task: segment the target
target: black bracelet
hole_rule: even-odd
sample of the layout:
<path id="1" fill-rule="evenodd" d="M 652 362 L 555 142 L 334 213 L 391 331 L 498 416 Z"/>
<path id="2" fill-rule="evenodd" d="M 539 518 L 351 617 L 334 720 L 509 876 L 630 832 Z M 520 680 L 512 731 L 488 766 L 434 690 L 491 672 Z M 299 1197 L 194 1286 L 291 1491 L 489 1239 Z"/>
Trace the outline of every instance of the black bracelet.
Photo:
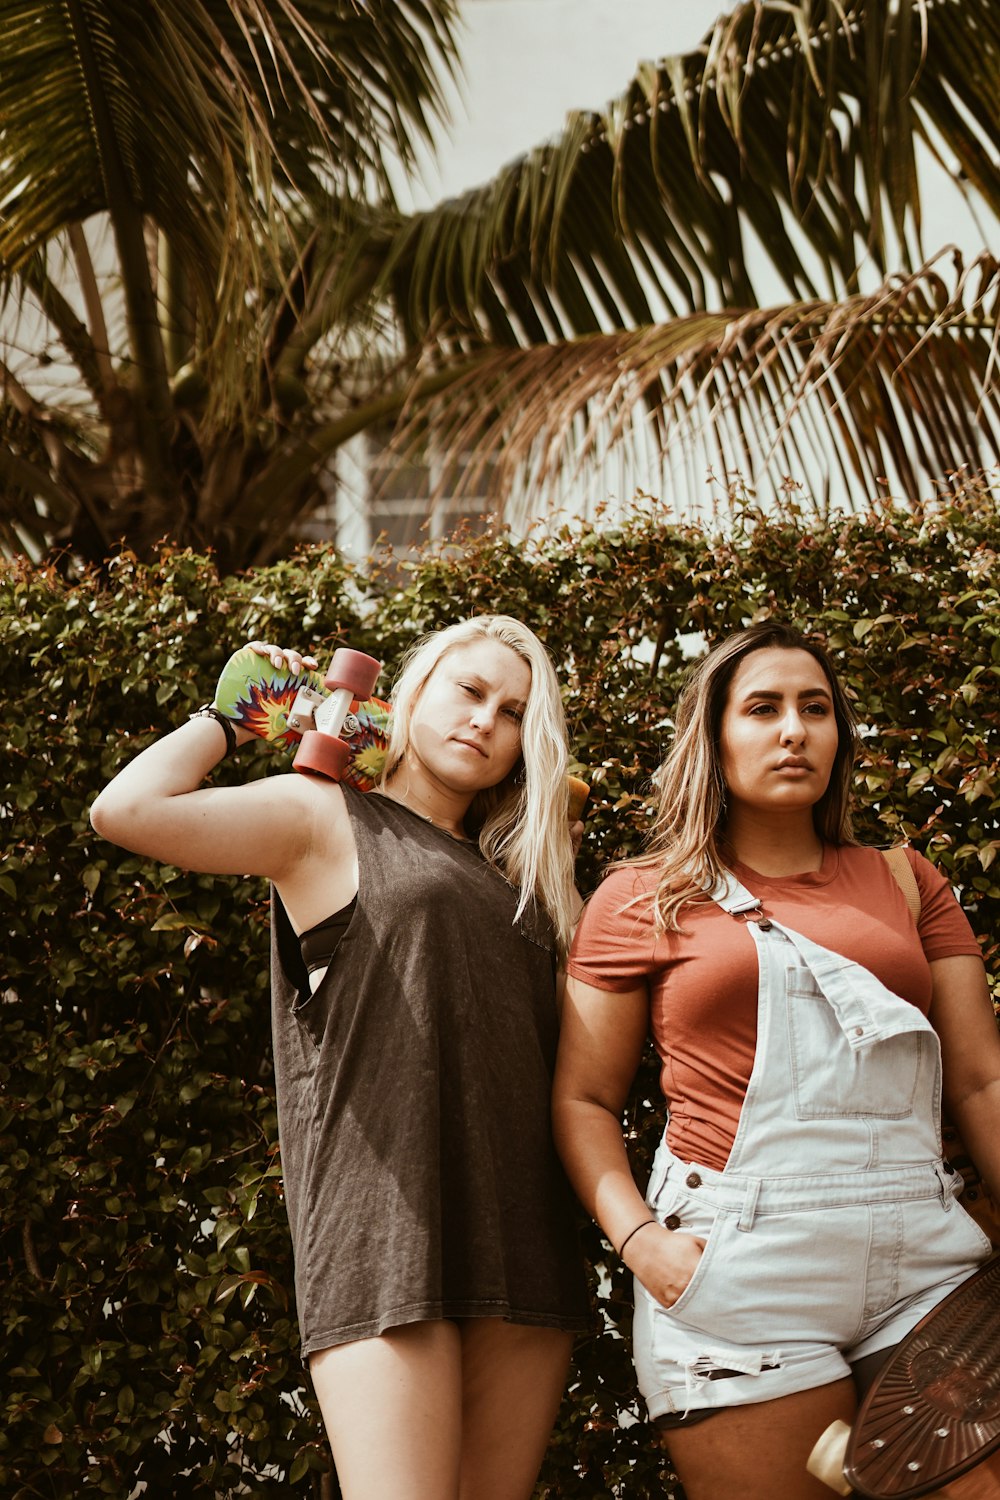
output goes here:
<path id="1" fill-rule="evenodd" d="M 618 1258 L 621 1259 L 625 1248 L 631 1238 L 642 1228 L 657 1222 L 655 1218 L 650 1218 L 637 1224 L 626 1236 L 621 1245 L 617 1251 Z"/>
<path id="2" fill-rule="evenodd" d="M 189 721 L 198 718 L 211 718 L 221 725 L 225 734 L 226 744 L 225 759 L 235 753 L 237 746 L 235 727 L 232 721 L 213 705 L 206 704 L 189 715 Z"/>

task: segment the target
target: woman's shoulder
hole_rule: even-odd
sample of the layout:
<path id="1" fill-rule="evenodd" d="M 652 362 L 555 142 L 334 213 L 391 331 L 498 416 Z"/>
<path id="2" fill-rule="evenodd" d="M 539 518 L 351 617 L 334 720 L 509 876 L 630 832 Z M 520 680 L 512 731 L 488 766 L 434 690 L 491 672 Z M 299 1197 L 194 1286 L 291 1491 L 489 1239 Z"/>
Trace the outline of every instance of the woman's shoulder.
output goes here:
<path id="1" fill-rule="evenodd" d="M 876 880 L 889 876 L 905 890 L 908 883 L 906 871 L 915 883 L 921 906 L 926 908 L 933 900 L 954 899 L 949 878 L 909 842 L 890 846 L 848 845 L 841 848 L 841 866 L 852 878 Z"/>
<path id="2" fill-rule="evenodd" d="M 593 930 L 598 927 L 617 926 L 626 913 L 637 921 L 652 920 L 654 895 L 657 882 L 657 870 L 651 866 L 630 865 L 613 865 L 604 875 L 585 903 L 581 916 L 581 924 Z"/>
<path id="3" fill-rule="evenodd" d="M 613 864 L 603 875 L 594 894 L 608 900 L 623 899 L 628 900 L 646 895 L 656 889 L 659 873 L 655 866 L 648 864 Z"/>
<path id="4" fill-rule="evenodd" d="M 338 783 L 311 775 L 299 775 L 289 772 L 264 778 L 265 784 L 270 788 L 276 812 L 278 816 L 296 814 L 301 816 L 300 832 L 327 826 L 331 822 L 346 822 L 345 789 Z"/>
<path id="5" fill-rule="evenodd" d="M 941 878 L 934 865 L 909 842 L 892 845 L 849 844 L 840 846 L 841 863 L 856 870 L 866 869 L 872 871 L 889 868 L 901 861 L 905 862 L 919 881 L 927 877 Z"/>
<path id="6" fill-rule="evenodd" d="M 903 851 L 913 873 L 922 896 L 927 899 L 943 891 L 953 896 L 954 894 L 951 878 L 924 855 L 910 845 L 899 846 Z"/>

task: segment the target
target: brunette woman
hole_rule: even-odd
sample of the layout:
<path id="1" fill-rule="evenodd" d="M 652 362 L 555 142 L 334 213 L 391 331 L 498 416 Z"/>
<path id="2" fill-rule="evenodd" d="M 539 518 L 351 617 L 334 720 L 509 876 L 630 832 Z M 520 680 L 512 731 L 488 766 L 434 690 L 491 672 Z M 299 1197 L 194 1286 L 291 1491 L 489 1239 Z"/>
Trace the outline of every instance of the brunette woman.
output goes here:
<path id="1" fill-rule="evenodd" d="M 556 1139 L 577 1192 L 635 1276 L 634 1356 L 640 1388 L 690 1500 L 828 1500 L 830 1492 L 805 1472 L 810 1449 L 830 1422 L 853 1419 L 861 1392 L 896 1344 L 991 1252 L 988 1239 L 955 1200 L 962 1183 L 940 1158 L 940 1095 L 991 1190 L 1000 1193 L 1000 1043 L 978 945 L 946 881 L 920 854 L 906 850 L 906 867 L 920 897 L 918 924 L 886 858 L 854 841 L 849 810 L 857 732 L 851 708 L 828 656 L 817 644 L 781 624 L 766 623 L 728 637 L 696 666 L 678 704 L 674 743 L 659 773 L 657 818 L 646 854 L 614 869 L 585 909 L 571 956 L 555 1093 Z M 649 1028 L 657 1048 L 669 1118 L 645 1197 L 634 1185 L 621 1133 L 622 1111 Z M 946 1491 L 956 1495 L 1000 1495 L 997 1476 L 984 1464 Z"/>

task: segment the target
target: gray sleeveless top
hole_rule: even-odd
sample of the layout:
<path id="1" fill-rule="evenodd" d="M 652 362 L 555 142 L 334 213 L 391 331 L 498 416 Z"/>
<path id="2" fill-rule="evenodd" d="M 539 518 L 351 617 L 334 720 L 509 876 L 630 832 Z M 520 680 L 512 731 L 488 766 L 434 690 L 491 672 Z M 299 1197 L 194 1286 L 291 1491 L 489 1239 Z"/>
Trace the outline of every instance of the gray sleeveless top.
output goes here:
<path id="1" fill-rule="evenodd" d="M 395 802 L 345 789 L 361 869 L 357 906 L 325 977 L 311 997 L 299 945 L 276 892 L 272 902 L 272 982 L 274 1044 L 282 1166 L 295 1255 L 296 1296 L 303 1355 L 418 1320 L 487 1315 L 573 1331 L 591 1327 L 571 1195 L 554 1151 L 550 1129 L 550 1089 L 557 1035 L 554 938 L 547 918 L 532 908 L 515 924 L 516 893 L 470 844 L 463 844 Z"/>

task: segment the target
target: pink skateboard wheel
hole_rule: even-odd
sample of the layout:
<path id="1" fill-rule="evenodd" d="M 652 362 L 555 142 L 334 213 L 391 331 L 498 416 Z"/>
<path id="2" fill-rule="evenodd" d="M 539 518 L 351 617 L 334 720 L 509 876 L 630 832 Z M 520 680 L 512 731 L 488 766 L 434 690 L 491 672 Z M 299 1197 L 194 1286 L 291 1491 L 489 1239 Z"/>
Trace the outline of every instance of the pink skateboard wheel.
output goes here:
<path id="1" fill-rule="evenodd" d="M 311 729 L 304 734 L 293 764 L 296 771 L 336 781 L 341 780 L 351 761 L 351 746 L 344 741 L 331 735 Z"/>
<path id="2" fill-rule="evenodd" d="M 347 688 L 354 699 L 363 702 L 370 698 L 381 669 L 381 663 L 368 655 L 348 648 L 340 648 L 335 652 L 324 680 L 325 686 L 331 691 Z"/>

